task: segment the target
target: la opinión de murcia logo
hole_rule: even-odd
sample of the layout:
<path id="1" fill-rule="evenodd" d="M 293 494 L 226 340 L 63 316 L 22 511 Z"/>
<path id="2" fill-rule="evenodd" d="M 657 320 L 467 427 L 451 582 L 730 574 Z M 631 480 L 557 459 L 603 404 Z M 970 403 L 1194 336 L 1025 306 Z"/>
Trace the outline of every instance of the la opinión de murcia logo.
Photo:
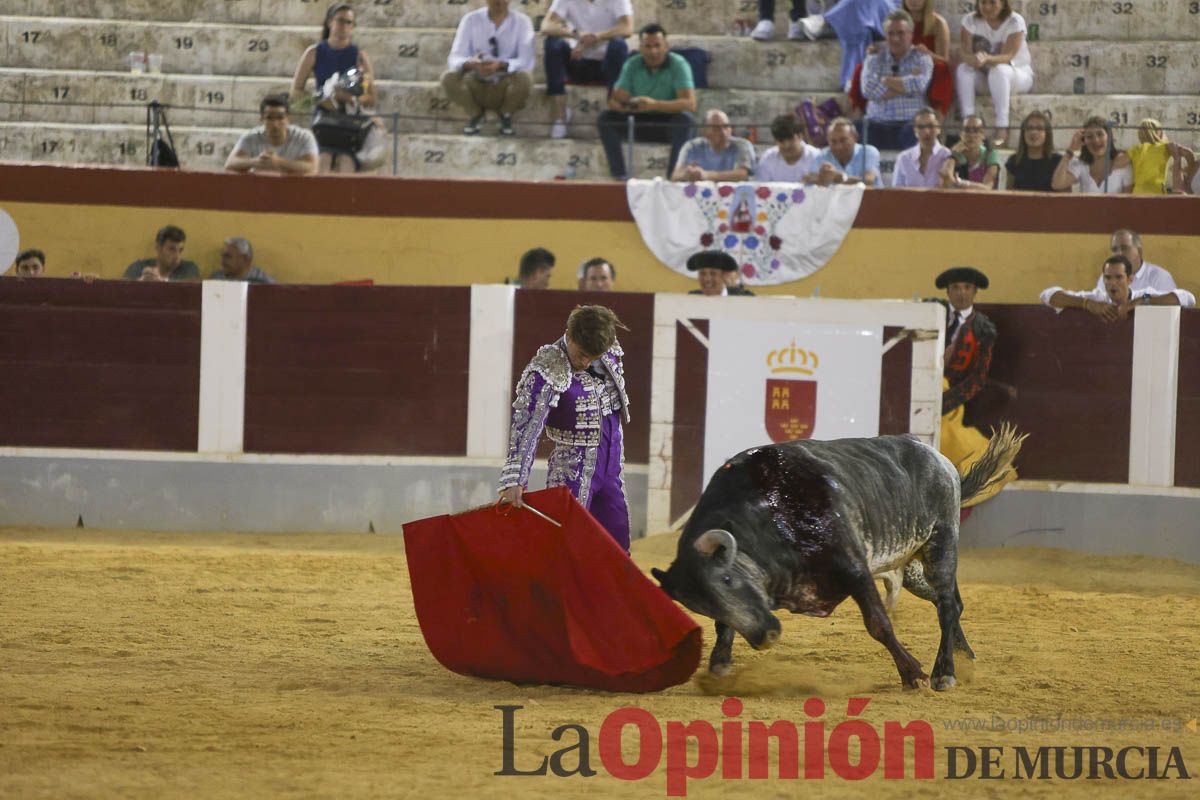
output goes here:
<path id="1" fill-rule="evenodd" d="M 827 704 L 817 697 L 804 701 L 805 722 L 742 720 L 743 702 L 732 696 L 720 704 L 724 720 L 717 725 L 705 720 L 660 722 L 649 710 L 631 706 L 613 710 L 603 721 L 595 740 L 600 767 L 615 779 L 634 781 L 646 779 L 657 771 L 665 759 L 666 793 L 668 797 L 687 797 L 689 781 L 707 779 L 718 773 L 721 780 L 764 780 L 768 778 L 817 780 L 833 777 L 853 781 L 871 777 L 882 767 L 885 779 L 935 779 L 935 743 L 933 726 L 924 720 L 884 721 L 881 734 L 876 725 L 859 718 L 870 702 L 870 698 L 848 698 L 845 719 L 827 732 L 823 719 Z M 1092 746 L 980 747 L 945 747 L 945 779 L 1123 779 L 1186 779 L 1190 777 L 1179 747 L 1131 746 L 1118 749 Z M 522 705 L 496 705 L 501 714 L 502 766 L 494 776 L 593 777 L 599 773 L 593 765 L 592 733 L 582 724 L 568 723 L 555 727 L 549 737 L 562 746 L 542 758 L 517 755 L 515 739 L 516 719 Z M 907 741 L 911 758 L 905 760 Z"/>

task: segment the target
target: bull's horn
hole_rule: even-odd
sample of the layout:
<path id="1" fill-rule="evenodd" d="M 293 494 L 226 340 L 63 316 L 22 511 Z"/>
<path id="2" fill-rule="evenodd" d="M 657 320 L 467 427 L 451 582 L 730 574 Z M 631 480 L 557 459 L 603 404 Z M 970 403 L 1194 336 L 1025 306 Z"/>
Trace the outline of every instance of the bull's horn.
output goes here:
<path id="1" fill-rule="evenodd" d="M 721 559 L 730 565 L 735 559 L 737 552 L 737 546 L 736 541 L 730 532 L 722 529 L 710 529 L 695 540 L 694 546 L 697 551 L 707 556 L 711 556 L 720 548 L 724 548 L 725 552 Z"/>

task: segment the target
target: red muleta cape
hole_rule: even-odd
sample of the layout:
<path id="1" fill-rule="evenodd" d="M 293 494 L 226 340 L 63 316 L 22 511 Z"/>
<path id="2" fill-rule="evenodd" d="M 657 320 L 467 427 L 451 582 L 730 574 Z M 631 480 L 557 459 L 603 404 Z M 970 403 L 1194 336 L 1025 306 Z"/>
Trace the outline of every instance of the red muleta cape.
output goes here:
<path id="1" fill-rule="evenodd" d="M 444 667 L 462 674 L 523 684 L 566 684 L 619 692 L 654 692 L 688 680 L 698 667 L 702 645 L 700 627 L 657 586 L 645 577 L 609 535 L 563 486 L 524 494 L 529 504 L 562 524 L 561 529 L 522 508 L 487 507 L 457 515 L 445 515 L 404 524 L 404 541 L 417 617 L 428 648 Z"/>

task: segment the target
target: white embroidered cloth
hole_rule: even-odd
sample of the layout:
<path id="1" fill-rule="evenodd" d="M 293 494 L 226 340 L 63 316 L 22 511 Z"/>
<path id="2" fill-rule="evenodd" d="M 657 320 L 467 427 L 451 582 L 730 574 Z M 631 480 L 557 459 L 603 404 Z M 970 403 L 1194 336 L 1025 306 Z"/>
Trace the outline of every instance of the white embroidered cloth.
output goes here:
<path id="1" fill-rule="evenodd" d="M 837 251 L 857 216 L 865 186 L 860 184 L 823 187 L 790 183 L 684 183 L 656 179 L 627 181 L 627 200 L 644 242 L 660 261 L 676 271 L 690 276 L 685 261 L 701 249 L 725 250 L 737 260 L 746 285 L 772 285 L 801 279 L 821 269 Z"/>

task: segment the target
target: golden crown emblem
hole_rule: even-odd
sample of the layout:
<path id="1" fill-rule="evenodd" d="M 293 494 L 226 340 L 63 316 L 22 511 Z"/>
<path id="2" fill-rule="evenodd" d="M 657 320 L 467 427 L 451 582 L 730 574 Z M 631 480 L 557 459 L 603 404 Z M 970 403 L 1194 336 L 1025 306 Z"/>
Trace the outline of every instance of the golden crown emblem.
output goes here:
<path id="1" fill-rule="evenodd" d="M 789 346 L 769 351 L 766 360 L 772 374 L 793 373 L 812 375 L 814 370 L 818 368 L 820 360 L 817 353 L 797 347 L 793 339 Z"/>

